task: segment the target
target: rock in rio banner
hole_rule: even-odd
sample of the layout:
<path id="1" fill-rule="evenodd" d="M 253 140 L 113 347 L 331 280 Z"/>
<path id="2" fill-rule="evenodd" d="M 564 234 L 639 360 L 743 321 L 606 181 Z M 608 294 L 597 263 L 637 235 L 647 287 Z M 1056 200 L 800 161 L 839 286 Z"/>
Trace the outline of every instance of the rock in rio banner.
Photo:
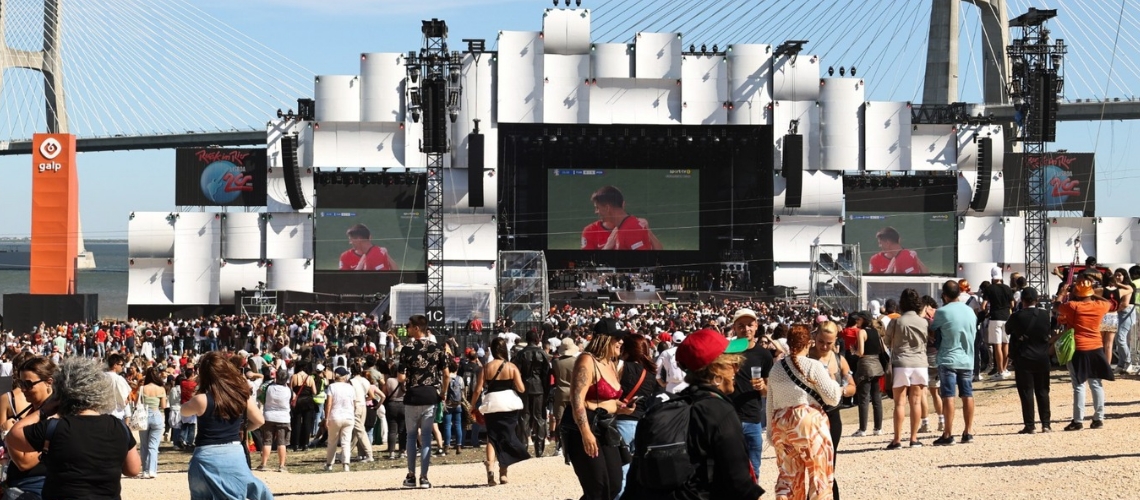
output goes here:
<path id="1" fill-rule="evenodd" d="M 1033 172 L 1043 168 L 1045 176 L 1044 203 L 1046 211 L 1079 211 L 1086 217 L 1095 215 L 1094 177 L 1095 167 L 1095 158 L 1093 153 L 1069 153 L 1047 153 L 1028 157 L 1028 166 Z M 1023 173 L 1023 160 L 1027 155 L 1020 153 L 1006 154 L 1003 168 L 1005 181 L 1005 215 L 1017 215 L 1018 211 L 1025 210 L 1028 204 L 1028 191 Z"/>
<path id="2" fill-rule="evenodd" d="M 176 206 L 266 206 L 266 184 L 267 176 L 266 149 L 184 148 L 176 151 Z"/>
<path id="3" fill-rule="evenodd" d="M 32 170 L 32 207 L 30 261 L 30 294 L 75 294 L 75 262 L 78 255 L 78 175 L 76 169 L 76 137 L 69 134 L 34 134 L 33 139 Z"/>

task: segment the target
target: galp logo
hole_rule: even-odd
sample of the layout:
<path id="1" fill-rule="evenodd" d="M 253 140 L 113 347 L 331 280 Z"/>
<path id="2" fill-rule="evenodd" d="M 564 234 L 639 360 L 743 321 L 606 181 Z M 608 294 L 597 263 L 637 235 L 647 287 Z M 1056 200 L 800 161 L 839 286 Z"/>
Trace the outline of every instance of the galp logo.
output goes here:
<path id="1" fill-rule="evenodd" d="M 58 157 L 62 152 L 62 145 L 55 137 L 49 137 L 42 142 L 38 149 L 42 158 L 49 161 L 37 164 L 37 169 L 39 173 L 48 172 L 57 172 L 62 169 L 62 165 L 57 162 L 51 161 Z"/>

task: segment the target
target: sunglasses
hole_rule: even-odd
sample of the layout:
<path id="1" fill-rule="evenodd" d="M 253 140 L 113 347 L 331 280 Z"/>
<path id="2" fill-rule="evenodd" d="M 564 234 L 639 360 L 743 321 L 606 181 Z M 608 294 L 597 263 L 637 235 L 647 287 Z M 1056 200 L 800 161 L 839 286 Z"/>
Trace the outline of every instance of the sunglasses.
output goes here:
<path id="1" fill-rule="evenodd" d="M 45 382 L 45 380 L 30 381 L 24 380 L 18 380 L 13 383 L 23 391 L 27 391 L 39 384 Z"/>

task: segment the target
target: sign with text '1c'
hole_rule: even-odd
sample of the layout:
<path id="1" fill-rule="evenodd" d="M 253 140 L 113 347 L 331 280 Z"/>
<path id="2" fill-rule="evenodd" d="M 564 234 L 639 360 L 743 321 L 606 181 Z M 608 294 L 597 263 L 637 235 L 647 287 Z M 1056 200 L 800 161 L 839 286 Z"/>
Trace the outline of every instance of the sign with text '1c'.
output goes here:
<path id="1" fill-rule="evenodd" d="M 434 307 L 426 307 L 426 314 L 429 324 L 435 326 L 444 324 L 446 316 L 444 307 L 440 306 Z"/>
<path id="2" fill-rule="evenodd" d="M 266 150 L 247 148 L 183 148 L 176 151 L 176 206 L 265 206 L 267 199 L 266 183 L 267 179 Z"/>

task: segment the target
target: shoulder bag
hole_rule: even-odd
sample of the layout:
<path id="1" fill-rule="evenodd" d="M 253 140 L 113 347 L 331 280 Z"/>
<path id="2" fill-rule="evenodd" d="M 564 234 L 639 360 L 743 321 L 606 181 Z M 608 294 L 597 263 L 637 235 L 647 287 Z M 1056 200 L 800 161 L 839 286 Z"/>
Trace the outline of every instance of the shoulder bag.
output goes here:
<path id="1" fill-rule="evenodd" d="M 482 402 L 479 407 L 479 412 L 484 414 L 518 411 L 523 409 L 523 402 L 517 393 L 513 389 L 493 392 L 484 392 L 482 396 Z M 495 374 L 489 379 L 484 382 L 484 388 L 491 381 L 496 379 L 502 371 L 507 361 L 503 361 Z"/>
<path id="2" fill-rule="evenodd" d="M 828 412 L 836 408 L 825 403 L 821 395 L 813 388 L 809 386 L 802 381 L 793 373 L 793 369 L 788 362 L 786 357 L 781 360 L 782 366 L 787 373 L 789 378 L 796 386 L 805 391 L 808 395 L 814 399 L 824 412 Z"/>

